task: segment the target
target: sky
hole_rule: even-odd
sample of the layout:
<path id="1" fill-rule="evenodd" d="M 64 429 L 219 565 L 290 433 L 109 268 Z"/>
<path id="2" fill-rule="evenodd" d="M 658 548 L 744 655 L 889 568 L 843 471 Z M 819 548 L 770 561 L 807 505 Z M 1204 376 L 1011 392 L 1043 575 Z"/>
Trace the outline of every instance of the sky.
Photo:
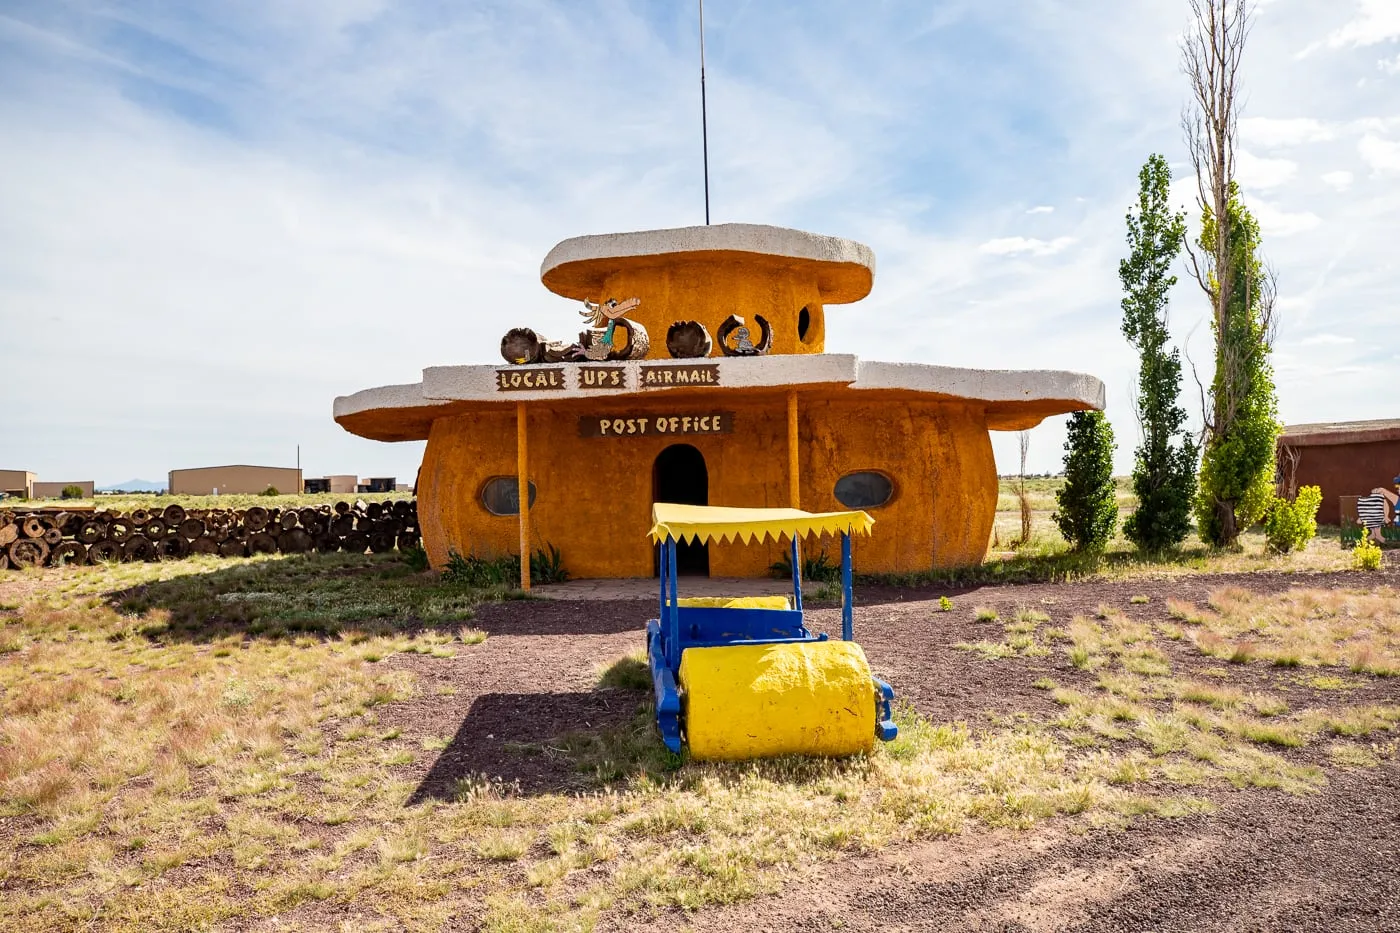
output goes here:
<path id="1" fill-rule="evenodd" d="M 0 419 L 0 468 L 36 470 L 41 479 L 162 480 L 169 469 L 231 462 L 302 465 L 308 476 L 350 472 L 413 479 L 423 444 L 383 444 L 348 435 L 331 420 L 333 397 L 373 386 L 417 381 L 424 366 L 496 362 L 500 333 L 519 324 L 553 335 L 577 330 L 575 307 L 539 284 L 539 262 L 555 242 L 578 235 L 703 223 L 696 6 L 677 0 L 506 0 L 448 4 L 410 0 L 248 0 L 175 5 L 151 0 L 0 0 L 0 344 L 5 370 Z M 782 225 L 862 241 L 878 256 L 874 292 L 859 304 L 829 307 L 827 349 L 873 359 L 1001 369 L 1071 369 L 1103 379 L 1122 473 L 1132 468 L 1135 356 L 1119 332 L 1124 219 L 1148 154 L 1164 153 L 1177 176 L 1173 197 L 1196 218 L 1180 119 L 1187 93 L 1177 45 L 1187 23 L 1186 0 L 946 0 L 897 2 L 710 0 L 705 9 L 712 220 Z M 1279 282 L 1281 320 L 1274 355 L 1283 422 L 1396 418 L 1400 265 L 1400 3 L 1395 0 L 1271 0 L 1259 6 L 1245 57 L 1239 176 Z M 1182 267 L 1171 310 L 1172 331 L 1210 381 L 1209 303 Z M 1031 431 L 1028 470 L 1057 471 L 1062 460 L 1063 417 Z M 1000 472 L 1017 471 L 1016 435 L 993 434 Z M 1201 408 L 1188 368 L 1188 409 Z"/>

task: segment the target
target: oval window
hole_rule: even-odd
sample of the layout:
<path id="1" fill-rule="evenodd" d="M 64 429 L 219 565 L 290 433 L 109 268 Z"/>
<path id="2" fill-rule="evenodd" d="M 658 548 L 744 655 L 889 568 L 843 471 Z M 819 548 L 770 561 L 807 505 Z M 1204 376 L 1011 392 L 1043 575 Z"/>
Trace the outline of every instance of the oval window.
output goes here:
<path id="1" fill-rule="evenodd" d="M 483 486 L 480 493 L 480 500 L 485 509 L 494 515 L 511 516 L 519 514 L 518 482 L 516 477 L 500 476 L 489 479 Z M 528 486 L 529 506 L 533 508 L 538 493 L 534 482 L 529 482 Z"/>
<path id="2" fill-rule="evenodd" d="M 800 341 L 806 342 L 811 323 L 811 315 L 808 307 L 805 306 L 800 309 L 798 319 L 798 336 Z"/>
<path id="3" fill-rule="evenodd" d="M 893 496 L 894 488 L 892 480 L 884 474 L 876 471 L 859 471 L 844 475 L 835 484 L 834 495 L 843 506 L 854 509 L 873 508 L 886 504 Z"/>

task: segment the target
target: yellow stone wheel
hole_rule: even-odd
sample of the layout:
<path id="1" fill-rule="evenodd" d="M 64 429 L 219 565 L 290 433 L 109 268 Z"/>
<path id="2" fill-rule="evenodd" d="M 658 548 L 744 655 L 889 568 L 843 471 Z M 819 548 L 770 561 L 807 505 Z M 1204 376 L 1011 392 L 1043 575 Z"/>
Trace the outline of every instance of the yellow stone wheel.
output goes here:
<path id="1" fill-rule="evenodd" d="M 874 743 L 876 714 L 873 680 L 864 652 L 855 642 L 830 641 L 820 642 L 690 648 L 683 653 L 679 672 L 684 728 L 691 757 L 703 760 L 734 760 L 791 755 L 842 757 L 870 751 Z"/>

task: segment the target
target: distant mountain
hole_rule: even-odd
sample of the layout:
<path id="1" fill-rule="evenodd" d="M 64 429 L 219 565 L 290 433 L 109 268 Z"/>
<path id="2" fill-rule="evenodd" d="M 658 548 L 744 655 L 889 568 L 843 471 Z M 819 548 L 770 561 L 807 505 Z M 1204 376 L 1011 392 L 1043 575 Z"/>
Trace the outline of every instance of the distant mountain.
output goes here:
<path id="1" fill-rule="evenodd" d="M 130 492 L 164 492 L 167 483 L 133 479 L 124 482 L 96 488 L 98 492 L 115 492 L 119 491 Z"/>

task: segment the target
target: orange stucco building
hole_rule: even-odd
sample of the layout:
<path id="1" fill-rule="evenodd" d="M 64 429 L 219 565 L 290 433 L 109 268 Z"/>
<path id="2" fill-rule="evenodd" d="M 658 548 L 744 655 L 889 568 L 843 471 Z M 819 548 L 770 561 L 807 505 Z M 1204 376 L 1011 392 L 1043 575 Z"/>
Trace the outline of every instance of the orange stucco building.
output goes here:
<path id="1" fill-rule="evenodd" d="M 1103 406 L 1103 384 L 1089 375 L 1053 371 L 990 371 L 870 361 L 825 352 L 826 307 L 857 301 L 870 293 L 875 256 L 860 243 L 780 228 L 731 224 L 567 239 L 547 255 L 540 274 L 545 287 L 562 297 L 591 302 L 638 300 L 614 335 L 614 359 L 575 361 L 583 350 L 554 351 L 541 362 L 431 367 L 420 383 L 365 390 L 335 401 L 335 420 L 354 434 L 385 441 L 428 440 L 417 486 L 423 541 L 434 566 L 443 566 L 452 550 L 485 556 L 555 545 L 574 577 L 634 577 L 654 574 L 654 550 L 646 537 L 653 501 L 735 506 L 791 506 L 813 511 L 864 508 L 877 519 L 873 534 L 855 545 L 859 571 L 913 571 L 975 563 L 984 558 L 995 512 L 997 481 L 989 430 L 1023 430 L 1052 415 Z M 683 570 L 720 576 L 761 576 L 786 548 L 714 544 L 682 551 Z M 703 325 L 710 347 L 678 349 L 666 336 L 677 321 Z"/>

